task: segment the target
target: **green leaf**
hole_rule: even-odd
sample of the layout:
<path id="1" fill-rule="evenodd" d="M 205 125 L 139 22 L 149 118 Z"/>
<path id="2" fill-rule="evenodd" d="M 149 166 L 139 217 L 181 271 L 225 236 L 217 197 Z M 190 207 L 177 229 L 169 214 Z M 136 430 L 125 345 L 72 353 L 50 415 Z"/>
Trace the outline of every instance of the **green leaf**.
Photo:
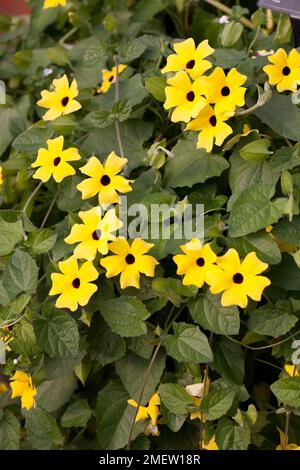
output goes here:
<path id="1" fill-rule="evenodd" d="M 20 292 L 33 293 L 35 290 L 38 278 L 38 268 L 33 258 L 25 252 L 19 249 L 18 248 L 9 259 L 3 270 L 3 285 L 10 297 L 16 297 Z"/>
<path id="2" fill-rule="evenodd" d="M 172 150 L 174 157 L 167 162 L 165 166 L 165 173 L 163 181 L 164 186 L 173 188 L 186 186 L 191 187 L 197 183 L 203 183 L 208 179 L 219 175 L 230 166 L 229 165 L 226 159 L 222 157 L 208 154 L 203 150 L 197 150 L 195 141 L 180 140 Z"/>
<path id="3" fill-rule="evenodd" d="M 152 289 L 155 295 L 159 297 L 166 298 L 172 302 L 175 306 L 180 307 L 181 303 L 185 302 L 187 298 L 195 296 L 198 290 L 196 286 L 184 286 L 180 280 L 171 278 L 155 278 L 152 283 Z"/>
<path id="4" fill-rule="evenodd" d="M 279 210 L 270 200 L 272 192 L 272 187 L 263 183 L 257 185 L 243 191 L 234 203 L 232 209 L 229 220 L 229 234 L 233 237 L 241 237 L 259 230 L 278 221 L 281 216 L 281 212 Z"/>
<path id="5" fill-rule="evenodd" d="M 80 177 L 76 176 L 72 176 L 64 179 L 60 184 L 60 192 L 59 196 L 57 200 L 57 206 L 61 211 L 72 212 L 78 211 L 81 207 L 82 203 L 81 194 L 77 189 L 77 185 L 82 181 Z"/>
<path id="6" fill-rule="evenodd" d="M 46 411 L 50 413 L 56 410 L 69 401 L 77 386 L 77 381 L 73 373 L 70 374 L 70 370 L 68 370 L 66 374 L 62 376 L 45 381 L 37 387 L 37 399 L 38 405 Z"/>
<path id="7" fill-rule="evenodd" d="M 300 377 L 289 377 L 287 378 L 281 378 L 271 385 L 271 390 L 279 401 L 283 403 L 284 405 L 289 406 L 296 408 L 300 408 Z"/>
<path id="8" fill-rule="evenodd" d="M 271 129 L 282 137 L 298 142 L 300 131 L 300 109 L 292 103 L 290 96 L 280 94 L 274 91 L 271 99 L 262 107 L 255 110 L 254 113 L 263 123 L 268 125 Z M 282 116 L 286 116 L 287 118 L 282 119 Z"/>
<path id="9" fill-rule="evenodd" d="M 140 39 L 141 38 L 136 38 L 134 39 L 120 44 L 117 49 L 120 56 L 120 62 L 125 63 L 131 62 L 131 61 L 140 57 L 145 51 L 147 47 Z"/>
<path id="10" fill-rule="evenodd" d="M 33 254 L 39 255 L 40 254 L 49 252 L 53 247 L 57 239 L 57 234 L 53 231 L 49 229 L 39 229 L 31 232 L 28 237 L 26 244 L 28 246 L 31 248 Z"/>
<path id="11" fill-rule="evenodd" d="M 216 371 L 222 376 L 227 379 L 239 385 L 243 384 L 245 368 L 244 354 L 240 345 L 234 343 L 226 338 L 222 337 L 214 340 L 213 344 L 214 360 L 212 364 L 211 363 L 211 368 Z"/>
<path id="12" fill-rule="evenodd" d="M 221 43 L 223 47 L 231 47 L 238 42 L 242 34 L 244 29 L 242 24 L 239 22 L 233 21 L 228 22 L 230 23 L 225 24 L 225 25 L 222 32 L 220 37 Z"/>
<path id="13" fill-rule="evenodd" d="M 235 335 L 239 333 L 240 323 L 239 312 L 237 307 L 222 307 L 220 301 L 220 295 L 212 295 L 208 290 L 205 294 L 200 296 L 195 302 L 191 302 L 189 308 L 194 321 L 206 329 L 217 334 Z"/>
<path id="14" fill-rule="evenodd" d="M 98 42 L 89 46 L 86 50 L 83 57 L 83 65 L 88 68 L 90 67 L 94 67 L 96 65 L 102 65 L 103 61 L 104 58 L 105 60 L 106 52 L 105 47 L 102 43 Z"/>
<path id="15" fill-rule="evenodd" d="M 272 231 L 272 235 L 277 239 L 290 245 L 300 246 L 300 216 L 294 216 L 292 220 L 284 219 L 280 220 L 274 227 Z"/>
<path id="16" fill-rule="evenodd" d="M 0 127 L 1 131 L 0 152 L 0 156 L 4 153 L 7 148 L 11 143 L 15 137 L 19 135 L 26 127 L 27 123 L 26 114 L 29 103 L 28 98 L 25 94 L 23 99 L 18 103 L 14 102 L 13 107 L 0 107 Z"/>
<path id="17" fill-rule="evenodd" d="M 46 318 L 38 319 L 34 321 L 34 327 L 39 346 L 51 357 L 56 357 L 67 358 L 76 356 L 78 354 L 79 342 L 79 333 L 77 323 L 70 315 L 63 312 L 56 313 Z"/>
<path id="18" fill-rule="evenodd" d="M 247 323 L 248 328 L 252 331 L 259 334 L 273 337 L 277 338 L 285 334 L 293 328 L 299 319 L 294 315 L 289 312 L 289 306 L 280 305 L 276 305 L 264 306 L 251 313 L 249 319 Z"/>
<path id="19" fill-rule="evenodd" d="M 10 254 L 18 243 L 23 239 L 22 224 L 22 220 L 10 221 L 5 215 L 10 211 L 0 211 L 0 256 L 4 256 Z"/>
<path id="20" fill-rule="evenodd" d="M 65 428 L 74 427 L 85 427 L 92 415 L 92 411 L 86 399 L 80 399 L 75 402 L 68 407 L 61 418 L 61 426 Z"/>
<path id="21" fill-rule="evenodd" d="M 149 364 L 149 359 L 145 359 L 130 352 L 128 352 L 125 357 L 116 362 L 116 371 L 120 378 L 125 388 L 128 392 L 131 398 L 138 400 Z M 161 352 L 156 357 L 153 367 L 151 368 L 149 376 L 144 389 L 142 404 L 146 405 L 153 394 L 156 390 L 157 385 L 158 385 L 165 367 L 165 353 Z"/>
<path id="22" fill-rule="evenodd" d="M 22 319 L 14 328 L 13 341 L 10 345 L 14 351 L 21 355 L 25 357 L 32 357 L 36 355 L 39 351 L 36 342 L 36 338 L 32 324 L 26 319 Z"/>
<path id="23" fill-rule="evenodd" d="M 145 82 L 145 86 L 149 93 L 157 100 L 161 102 L 163 102 L 166 100 L 165 89 L 167 85 L 166 80 L 166 79 L 162 77 L 148 77 Z"/>
<path id="24" fill-rule="evenodd" d="M 138 336 L 146 333 L 147 329 L 145 321 L 150 315 L 143 303 L 143 302 L 136 297 L 124 296 L 120 296 L 119 298 L 111 299 L 110 300 L 101 302 L 100 309 L 103 318 L 113 331 L 123 337 L 127 337 Z"/>
<path id="25" fill-rule="evenodd" d="M 27 294 L 21 294 L 21 295 L 11 301 L 8 307 L 1 307 L 0 310 L 0 328 L 2 328 L 14 322 L 18 319 L 20 315 L 26 307 L 31 299 L 31 296 Z"/>
<path id="26" fill-rule="evenodd" d="M 247 450 L 250 444 L 251 440 L 251 435 L 249 427 L 241 427 L 235 424 L 227 418 L 225 418 L 219 422 L 215 435 L 217 444 L 220 450 Z"/>
<path id="27" fill-rule="evenodd" d="M 214 52 L 212 57 L 214 62 L 214 65 L 217 66 L 221 67 L 224 69 L 229 69 L 235 66 L 240 64 L 243 60 L 247 59 L 247 56 L 244 50 L 240 50 L 231 48 L 230 49 L 216 48 Z"/>
<path id="28" fill-rule="evenodd" d="M 125 80 L 120 80 L 119 86 L 120 92 L 120 97 L 128 103 L 132 107 L 133 107 L 141 103 L 148 94 L 148 93 L 142 82 L 142 78 L 140 74 L 135 74 L 135 75 Z M 113 85 L 106 94 L 101 97 L 101 108 L 110 112 L 115 104 L 115 88 Z"/>
<path id="29" fill-rule="evenodd" d="M 89 332 L 88 337 L 93 357 L 103 365 L 109 364 L 116 361 L 125 355 L 126 347 L 125 341 L 122 337 L 115 333 L 113 333 L 109 326 L 108 326 L 100 315 L 94 315 Z"/>
<path id="30" fill-rule="evenodd" d="M 264 231 L 259 233 L 251 234 L 241 238 L 228 238 L 227 243 L 228 243 L 228 247 L 236 249 L 241 257 L 245 257 L 249 253 L 254 251 L 257 255 L 260 260 L 266 263 L 271 264 L 279 264 L 281 260 L 281 253 L 277 243 L 270 235 Z"/>
<path id="31" fill-rule="evenodd" d="M 272 285 L 277 286 L 288 291 L 300 291 L 300 271 L 293 258 L 293 257 L 287 254 L 282 254 L 282 262 L 278 265 L 272 268 L 272 270 L 268 276 L 270 278 Z"/>
<path id="32" fill-rule="evenodd" d="M 0 417 L 0 450 L 19 450 L 20 434 L 20 424 L 18 420 L 14 415 L 14 414 L 7 409 L 5 409 Z"/>
<path id="33" fill-rule="evenodd" d="M 166 408 L 168 410 L 172 413 L 177 415 L 184 414 L 188 414 L 188 407 L 193 405 L 193 401 L 191 396 L 187 394 L 187 393 L 183 387 L 177 384 L 171 383 L 165 383 L 160 385 L 159 390 L 159 395 L 162 403 Z"/>
<path id="34" fill-rule="evenodd" d="M 261 161 L 267 159 L 272 153 L 269 149 L 271 142 L 268 138 L 264 138 L 263 139 L 255 140 L 247 144 L 243 147 L 241 148 L 240 153 L 241 157 L 245 160 L 252 161 Z"/>
<path id="35" fill-rule="evenodd" d="M 226 414 L 231 407 L 233 403 L 235 396 L 235 391 L 228 388 L 224 388 L 220 389 L 217 389 L 210 392 L 203 398 L 200 405 L 200 409 L 205 415 L 205 419 L 209 421 L 218 419 Z"/>
<path id="36" fill-rule="evenodd" d="M 33 449 L 40 450 L 49 450 L 58 449 L 62 443 L 62 437 L 59 429 L 55 419 L 47 413 L 39 408 L 35 408 L 26 413 L 26 427 L 28 439 L 32 445 Z"/>
<path id="37" fill-rule="evenodd" d="M 179 362 L 208 363 L 213 360 L 213 355 L 206 336 L 203 334 L 197 326 L 186 324 L 188 323 L 174 323 L 173 326 L 174 335 L 167 335 L 164 340 L 164 344 L 168 354 Z"/>
<path id="38" fill-rule="evenodd" d="M 47 128 L 43 122 L 38 122 L 21 133 L 16 137 L 12 144 L 13 148 L 19 151 L 23 152 L 32 156 L 37 156 L 38 150 L 46 147 L 46 141 L 52 137 L 54 133 L 52 129 Z"/>
<path id="39" fill-rule="evenodd" d="M 288 147 L 283 147 L 279 149 L 274 153 L 273 158 L 271 158 L 269 162 L 272 170 L 279 172 L 285 170 L 290 170 L 300 165 L 299 144 L 292 148 Z"/>

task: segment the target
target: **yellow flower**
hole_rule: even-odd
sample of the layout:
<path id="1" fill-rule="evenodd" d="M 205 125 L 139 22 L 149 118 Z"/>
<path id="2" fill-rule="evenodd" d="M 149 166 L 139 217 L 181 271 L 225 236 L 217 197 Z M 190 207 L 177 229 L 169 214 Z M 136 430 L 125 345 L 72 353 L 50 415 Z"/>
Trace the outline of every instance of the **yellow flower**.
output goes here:
<path id="1" fill-rule="evenodd" d="M 203 440 L 202 445 L 202 449 L 212 451 L 220 450 L 219 449 L 215 439 L 215 435 L 214 434 L 207 444 L 205 444 Z"/>
<path id="2" fill-rule="evenodd" d="M 299 373 L 297 369 L 297 366 L 292 364 L 286 364 L 284 367 L 284 369 L 287 373 L 289 376 L 294 377 L 299 376 Z"/>
<path id="3" fill-rule="evenodd" d="M 173 45 L 176 54 L 172 54 L 168 56 L 166 66 L 161 71 L 162 73 L 184 71 L 188 73 L 193 80 L 195 80 L 201 76 L 205 72 L 213 66 L 209 60 L 202 60 L 214 52 L 214 49 L 210 47 L 208 40 L 205 40 L 200 43 L 196 49 L 193 38 L 189 38 L 184 41 L 178 42 Z"/>
<path id="4" fill-rule="evenodd" d="M 53 82 L 54 91 L 43 90 L 41 93 L 42 99 L 37 102 L 38 106 L 49 109 L 42 118 L 46 121 L 51 121 L 63 115 L 67 115 L 81 109 L 81 104 L 73 98 L 78 97 L 78 89 L 76 79 L 74 79 L 70 86 L 67 75 L 63 75 L 60 79 L 54 79 Z"/>
<path id="5" fill-rule="evenodd" d="M 202 245 L 200 241 L 196 238 L 195 238 L 180 247 L 184 253 L 176 255 L 172 258 L 177 265 L 177 275 L 184 275 L 183 280 L 183 285 L 194 285 L 200 288 L 202 287 L 205 281 L 205 273 L 210 270 L 217 257 L 211 248 L 209 244 Z"/>
<path id="6" fill-rule="evenodd" d="M 186 392 L 192 397 L 194 404 L 195 407 L 199 408 L 202 401 L 204 397 L 208 394 L 210 386 L 210 380 L 208 376 L 207 379 L 202 383 L 195 384 L 189 385 L 185 387 Z M 198 419 L 201 421 L 205 422 L 205 417 L 203 412 L 199 411 L 193 411 L 195 412 L 191 412 L 190 417 L 191 420 Z"/>
<path id="7" fill-rule="evenodd" d="M 105 70 L 107 69 L 102 70 L 102 82 L 101 86 L 97 90 L 98 93 L 106 93 L 109 89 L 111 87 L 112 83 L 115 83 L 116 79 L 116 66 L 115 66 L 110 70 Z M 127 67 L 127 65 L 122 64 L 118 64 L 118 74 L 120 75 Z"/>
<path id="8" fill-rule="evenodd" d="M 4 382 L 0 381 L 0 396 L 8 391 L 8 387 L 7 386 Z"/>
<path id="9" fill-rule="evenodd" d="M 36 171 L 33 176 L 34 179 L 39 179 L 44 182 L 46 182 L 53 176 L 54 180 L 59 183 L 66 177 L 76 173 L 73 167 L 66 162 L 80 160 L 80 156 L 76 147 L 63 150 L 64 142 L 64 136 L 60 136 L 56 138 L 47 140 L 48 149 L 43 148 L 39 149 L 37 158 L 31 166 L 34 168 L 40 167 Z"/>
<path id="10" fill-rule="evenodd" d="M 70 235 L 65 239 L 65 243 L 72 244 L 80 242 L 74 251 L 74 255 L 78 258 L 82 258 L 90 261 L 94 261 L 97 251 L 104 255 L 108 253 L 108 242 L 114 240 L 115 236 L 111 233 L 117 230 L 124 224 L 117 218 L 115 209 L 110 209 L 102 218 L 100 207 L 96 207 L 86 211 L 79 212 L 79 216 L 83 223 L 84 224 L 76 224 L 72 227 Z"/>
<path id="11" fill-rule="evenodd" d="M 104 165 L 94 156 L 89 159 L 86 165 L 81 168 L 81 172 L 89 177 L 78 184 L 77 188 L 82 194 L 82 199 L 88 199 L 98 194 L 99 205 L 106 206 L 111 204 L 120 202 L 120 198 L 117 192 L 124 193 L 132 191 L 132 189 L 130 185 L 133 181 L 120 176 L 119 174 L 128 161 L 126 158 L 120 158 L 113 152 L 111 152 L 105 161 Z"/>
<path id="12" fill-rule="evenodd" d="M 210 106 L 208 105 L 202 110 L 196 119 L 192 120 L 187 126 L 185 130 L 191 130 L 200 131 L 198 137 L 197 148 L 202 148 L 211 153 L 214 143 L 218 146 L 221 146 L 226 138 L 233 132 L 231 127 L 224 122 L 232 116 L 232 112 L 219 113 Z"/>
<path id="13" fill-rule="evenodd" d="M 32 380 L 31 376 L 21 371 L 16 371 L 16 373 L 10 378 L 11 384 L 12 393 L 11 398 L 21 397 L 21 402 L 22 408 L 26 408 L 28 410 L 36 406 L 35 397 L 37 393 L 36 387 L 32 384 Z"/>
<path id="14" fill-rule="evenodd" d="M 1 166 L 0 167 L 0 188 L 2 186 L 3 182 L 3 170 Z"/>
<path id="15" fill-rule="evenodd" d="M 286 445 L 285 447 L 285 433 L 278 428 L 277 428 L 279 432 L 280 436 L 280 443 L 276 448 L 276 450 L 300 450 L 300 446 L 295 445 L 297 444 L 288 443 L 288 439 L 287 438 Z"/>
<path id="16" fill-rule="evenodd" d="M 270 280 L 266 277 L 258 275 L 268 268 L 267 264 L 260 261 L 255 252 L 249 253 L 241 263 L 237 250 L 230 248 L 225 255 L 217 258 L 217 264 L 206 276 L 206 281 L 210 286 L 211 293 L 216 294 L 223 292 L 221 300 L 222 307 L 237 305 L 244 309 L 248 303 L 248 297 L 256 301 L 260 301 L 264 289 L 271 284 Z"/>
<path id="17" fill-rule="evenodd" d="M 55 273 L 51 274 L 52 288 L 49 295 L 55 295 L 60 294 L 56 302 L 56 308 L 68 308 L 72 311 L 77 311 L 78 305 L 83 306 L 87 305 L 91 297 L 97 290 L 97 286 L 91 282 L 98 278 L 98 272 L 90 261 L 85 261 L 79 269 L 78 262 L 75 256 L 73 256 L 66 260 L 58 263 L 59 268 L 62 273 Z"/>
<path id="18" fill-rule="evenodd" d="M 116 276 L 121 273 L 120 280 L 121 289 L 131 286 L 139 288 L 140 284 L 140 272 L 150 277 L 154 277 L 155 266 L 159 264 L 155 258 L 149 255 L 146 255 L 154 245 L 146 242 L 139 238 L 135 239 L 130 246 L 127 240 L 123 237 L 119 237 L 114 241 L 109 244 L 109 249 L 115 254 L 102 259 L 100 263 L 106 270 L 106 277 L 109 278 Z"/>
<path id="19" fill-rule="evenodd" d="M 6 333 L 4 336 L 0 336 L 0 340 L 5 344 L 5 347 L 6 351 L 10 352 L 11 350 L 9 343 L 11 343 L 14 339 L 14 338 L 10 331 L 8 327 L 5 327 L 4 329 Z"/>
<path id="20" fill-rule="evenodd" d="M 164 104 L 165 109 L 175 108 L 172 114 L 171 120 L 174 122 L 182 121 L 189 122 L 191 118 L 195 118 L 206 105 L 206 100 L 201 96 L 202 92 L 202 85 L 203 78 L 201 77 L 192 83 L 187 72 L 180 71 L 173 77 L 167 80 L 168 85 L 165 89 L 166 96 L 166 100 Z"/>
<path id="21" fill-rule="evenodd" d="M 155 393 L 150 399 L 148 406 L 139 406 L 138 413 L 137 414 L 136 418 L 136 422 L 148 419 L 149 417 L 152 426 L 156 426 L 157 424 L 157 420 L 161 413 L 159 407 L 160 403 L 160 399 L 158 393 Z M 129 399 L 127 404 L 129 404 L 135 408 L 137 408 L 138 406 L 137 402 L 133 399 Z"/>
<path id="22" fill-rule="evenodd" d="M 226 75 L 222 68 L 216 67 L 212 74 L 208 77 L 203 78 L 203 85 L 202 87 L 203 93 L 206 98 L 208 103 L 215 104 L 218 112 L 222 112 L 230 110 L 234 111 L 237 106 L 244 106 L 245 102 L 245 97 L 246 88 L 241 86 L 246 82 L 247 78 L 246 76 L 241 74 L 234 68 L 231 69 L 226 76 Z"/>
<path id="23" fill-rule="evenodd" d="M 66 0 L 44 0 L 43 10 L 44 9 L 54 8 L 60 6 L 65 6 L 66 4 Z"/>
<path id="24" fill-rule="evenodd" d="M 268 75 L 270 84 L 272 85 L 276 85 L 278 92 L 289 91 L 293 91 L 293 92 L 297 90 L 297 85 L 300 80 L 300 55 L 296 49 L 292 49 L 288 56 L 284 49 L 279 48 L 274 55 L 268 57 L 268 59 L 271 63 L 270 65 L 266 65 L 263 69 L 266 74 Z"/>

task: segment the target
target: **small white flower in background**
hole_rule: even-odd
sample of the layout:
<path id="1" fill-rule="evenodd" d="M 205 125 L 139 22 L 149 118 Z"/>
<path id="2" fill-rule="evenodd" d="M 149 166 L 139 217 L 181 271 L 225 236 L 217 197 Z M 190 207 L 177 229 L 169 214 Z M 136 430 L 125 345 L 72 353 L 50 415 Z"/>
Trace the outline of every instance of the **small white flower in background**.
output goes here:
<path id="1" fill-rule="evenodd" d="M 256 57 L 262 57 L 272 55 L 274 54 L 274 50 L 270 50 L 270 51 L 263 49 L 264 50 L 260 50 L 256 51 Z"/>
<path id="2" fill-rule="evenodd" d="M 43 76 L 46 77 L 47 77 L 53 73 L 53 69 L 49 68 L 45 68 L 43 71 Z"/>
<path id="3" fill-rule="evenodd" d="M 18 359 L 14 359 L 13 362 L 15 365 L 18 364 L 19 360 L 18 362 Z"/>
<path id="4" fill-rule="evenodd" d="M 229 22 L 229 17 L 226 15 L 221 16 L 218 20 L 218 23 L 221 24 L 228 24 Z"/>

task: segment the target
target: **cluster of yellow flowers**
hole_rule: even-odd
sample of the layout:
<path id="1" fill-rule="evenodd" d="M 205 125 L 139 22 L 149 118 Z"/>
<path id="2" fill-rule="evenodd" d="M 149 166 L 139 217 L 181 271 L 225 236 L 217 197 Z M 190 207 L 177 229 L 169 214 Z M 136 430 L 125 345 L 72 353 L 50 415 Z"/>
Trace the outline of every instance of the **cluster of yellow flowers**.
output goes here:
<path id="1" fill-rule="evenodd" d="M 216 67 L 209 77 L 204 75 L 213 65 L 207 58 L 215 51 L 210 46 L 207 40 L 202 41 L 196 48 L 193 38 L 188 39 L 174 44 L 175 53 L 168 56 L 166 66 L 162 69 L 162 73 L 177 72 L 167 80 L 165 109 L 174 108 L 170 119 L 174 122 L 182 121 L 188 123 L 185 130 L 199 131 L 197 148 L 204 148 L 208 153 L 212 150 L 214 143 L 220 146 L 229 135 L 233 132 L 231 127 L 225 122 L 233 116 L 237 107 L 244 106 L 246 88 L 242 86 L 248 78 L 241 74 L 234 67 L 226 75 L 222 67 Z"/>

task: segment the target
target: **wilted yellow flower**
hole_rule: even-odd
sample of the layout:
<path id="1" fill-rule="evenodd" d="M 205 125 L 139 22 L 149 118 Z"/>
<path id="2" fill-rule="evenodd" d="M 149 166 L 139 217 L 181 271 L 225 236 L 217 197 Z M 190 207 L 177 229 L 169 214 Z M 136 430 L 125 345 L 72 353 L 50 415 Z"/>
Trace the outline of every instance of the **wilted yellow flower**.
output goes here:
<path id="1" fill-rule="evenodd" d="M 216 104 L 216 111 L 219 113 L 226 112 L 230 110 L 234 111 L 237 106 L 244 106 L 245 102 L 245 96 L 246 88 L 241 86 L 246 82 L 247 76 L 240 74 L 234 67 L 228 72 L 227 76 L 221 67 L 216 67 L 215 69 L 209 77 L 203 77 L 203 83 L 202 87 L 203 93 L 206 98 L 208 103 L 212 104 Z"/>
<path id="2" fill-rule="evenodd" d="M 66 4 L 66 0 L 44 0 L 43 10 L 44 9 L 54 8 L 60 6 L 65 6 Z"/>
<path id="3" fill-rule="evenodd" d="M 184 41 L 174 43 L 173 47 L 176 53 L 168 56 L 166 66 L 160 71 L 163 73 L 184 71 L 188 73 L 193 80 L 195 80 L 201 76 L 205 72 L 213 66 L 210 61 L 204 59 L 213 53 L 214 49 L 210 47 L 208 40 L 202 41 L 196 48 L 194 40 L 195 39 L 189 38 Z"/>
<path id="4" fill-rule="evenodd" d="M 214 434 L 206 445 L 203 440 L 202 445 L 202 449 L 212 451 L 220 450 L 219 449 L 215 439 L 215 435 Z"/>
<path id="5" fill-rule="evenodd" d="M 204 148 L 208 153 L 212 151 L 214 143 L 218 146 L 221 146 L 226 138 L 233 132 L 231 127 L 224 122 L 232 116 L 232 112 L 220 113 L 213 109 L 211 106 L 207 105 L 194 120 L 190 121 L 184 130 L 189 130 L 200 131 L 198 137 L 197 148 Z"/>
<path id="6" fill-rule="evenodd" d="M 264 289 L 271 284 L 270 280 L 266 277 L 258 275 L 268 268 L 267 264 L 260 261 L 255 252 L 249 253 L 241 263 L 237 250 L 230 248 L 224 256 L 218 257 L 216 261 L 217 265 L 212 267 L 211 271 L 206 274 L 206 282 L 211 286 L 210 290 L 212 294 L 216 294 L 223 292 L 221 299 L 221 304 L 225 307 L 233 305 L 237 305 L 244 309 L 248 304 L 248 297 L 256 301 L 260 301 Z"/>
<path id="7" fill-rule="evenodd" d="M 276 448 L 276 450 L 300 450 L 300 446 L 297 445 L 292 443 L 289 443 L 287 438 L 286 447 L 285 444 L 285 433 L 278 428 L 277 428 L 279 432 L 280 436 L 280 443 Z"/>
<path id="8" fill-rule="evenodd" d="M 117 69 L 115 65 L 111 70 L 105 70 L 107 69 L 102 70 L 102 82 L 101 87 L 97 88 L 98 93 L 106 93 L 110 88 L 113 83 L 115 83 L 116 79 L 116 73 Z M 118 64 L 118 74 L 120 75 L 127 67 L 127 65 L 122 64 Z"/>
<path id="9" fill-rule="evenodd" d="M 94 156 L 89 159 L 86 165 L 81 168 L 81 172 L 89 177 L 78 184 L 77 188 L 82 194 L 82 199 L 88 199 L 98 194 L 99 205 L 105 206 L 112 204 L 121 202 L 118 192 L 125 193 L 132 191 L 132 189 L 130 185 L 133 181 L 120 176 L 119 174 L 128 161 L 126 158 L 121 158 L 116 155 L 115 152 L 111 152 L 103 166 L 99 159 Z"/>
<path id="10" fill-rule="evenodd" d="M 63 150 L 64 142 L 64 136 L 60 136 L 56 138 L 47 140 L 48 149 L 43 148 L 39 149 L 37 158 L 31 166 L 34 168 L 40 167 L 36 171 L 33 176 L 34 179 L 39 179 L 44 182 L 46 182 L 53 176 L 54 180 L 59 183 L 66 177 L 76 173 L 73 167 L 66 162 L 80 160 L 81 158 L 78 151 L 75 147 Z"/>
<path id="11" fill-rule="evenodd" d="M 191 118 L 195 118 L 206 105 L 206 101 L 202 96 L 202 77 L 196 80 L 192 83 L 187 72 L 180 71 L 173 77 L 167 80 L 168 85 L 165 89 L 166 96 L 166 100 L 164 104 L 164 108 L 167 109 L 175 108 L 170 119 L 174 122 L 182 121 L 185 122 L 189 122 Z"/>
<path id="12" fill-rule="evenodd" d="M 117 276 L 121 273 L 120 280 L 121 289 L 131 286 L 139 288 L 140 284 L 140 272 L 147 276 L 154 277 L 155 266 L 159 264 L 157 260 L 152 256 L 146 254 L 155 245 L 146 242 L 139 238 L 135 239 L 130 246 L 127 240 L 123 237 L 119 237 L 114 241 L 110 243 L 109 248 L 114 254 L 101 259 L 100 263 L 106 270 L 106 277 L 109 278 Z"/>
<path id="13" fill-rule="evenodd" d="M 59 79 L 54 79 L 53 82 L 54 91 L 43 90 L 41 93 L 42 99 L 37 102 L 38 106 L 49 109 L 42 118 L 46 121 L 51 121 L 63 115 L 67 115 L 76 111 L 81 108 L 81 104 L 73 98 L 78 97 L 78 89 L 76 80 L 75 78 L 69 86 L 68 78 L 66 74 Z"/>
<path id="14" fill-rule="evenodd" d="M 17 397 L 21 397 L 21 403 L 22 407 L 28 410 L 36 406 L 35 397 L 37 393 L 36 387 L 32 384 L 32 380 L 31 376 L 22 371 L 16 371 L 14 375 L 10 379 L 11 383 L 10 384 L 12 391 L 12 396 L 11 394 L 12 399 Z"/>
<path id="15" fill-rule="evenodd" d="M 160 402 L 160 398 L 157 392 L 150 398 L 148 406 L 139 406 L 138 413 L 137 414 L 136 418 L 136 422 L 148 419 L 150 418 L 150 422 L 152 426 L 156 426 L 157 424 L 157 420 L 161 413 L 159 408 Z M 135 408 L 137 408 L 138 406 L 137 402 L 133 399 L 129 399 L 127 404 L 129 404 Z"/>
<path id="16" fill-rule="evenodd" d="M 55 295 L 60 294 L 55 304 L 57 308 L 68 308 L 72 311 L 77 311 L 78 305 L 83 306 L 87 305 L 91 297 L 97 290 L 97 286 L 91 282 L 98 278 L 98 272 L 90 261 L 84 262 L 81 267 L 78 267 L 77 257 L 73 256 L 66 260 L 58 263 L 58 267 L 62 273 L 51 273 L 52 287 L 49 295 Z"/>
<path id="17" fill-rule="evenodd" d="M 297 90 L 297 86 L 300 81 L 300 54 L 296 49 L 292 49 L 288 56 L 284 48 L 279 48 L 274 55 L 268 57 L 268 59 L 271 63 L 270 65 L 266 65 L 263 69 L 268 76 L 271 85 L 276 85 L 278 92 L 289 91 L 295 92 Z"/>
<path id="18" fill-rule="evenodd" d="M 211 248 L 209 244 L 202 245 L 200 241 L 196 237 L 189 242 L 180 246 L 184 254 L 179 254 L 174 256 L 173 259 L 177 266 L 177 275 L 184 275 L 183 280 L 183 285 L 194 285 L 200 288 L 202 287 L 205 281 L 205 273 L 210 270 L 217 257 Z"/>
<path id="19" fill-rule="evenodd" d="M 116 236 L 111 233 L 116 231 L 124 224 L 117 218 L 115 209 L 111 209 L 102 216 L 100 207 L 96 207 L 86 211 L 79 212 L 79 216 L 83 222 L 83 224 L 76 224 L 72 227 L 70 235 L 64 241 L 69 244 L 80 243 L 74 250 L 74 255 L 78 258 L 86 259 L 90 261 L 94 260 L 97 252 L 98 252 L 104 255 L 108 253 L 108 242 L 114 240 Z"/>

